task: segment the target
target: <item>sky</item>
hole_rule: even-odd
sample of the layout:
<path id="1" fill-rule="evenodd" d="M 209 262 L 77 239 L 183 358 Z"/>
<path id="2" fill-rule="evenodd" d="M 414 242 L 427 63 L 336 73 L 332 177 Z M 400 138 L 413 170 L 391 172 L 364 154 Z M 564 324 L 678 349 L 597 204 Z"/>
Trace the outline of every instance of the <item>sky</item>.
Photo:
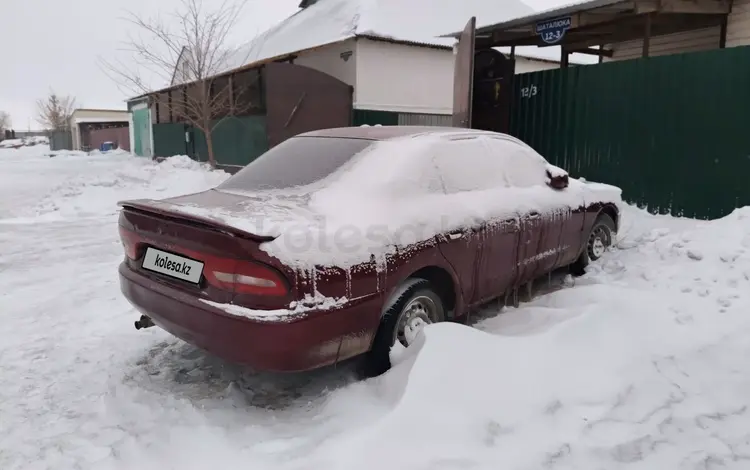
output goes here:
<path id="1" fill-rule="evenodd" d="M 133 32 L 132 27 L 123 17 L 129 12 L 146 17 L 174 11 L 180 0 L 0 0 L 0 75 L 0 109 L 9 112 L 16 130 L 41 127 L 35 121 L 35 104 L 37 99 L 44 97 L 52 90 L 61 95 L 75 96 L 78 107 L 116 109 L 125 109 L 125 100 L 131 93 L 117 84 L 99 65 L 99 58 L 127 61 L 130 55 L 122 50 Z M 241 43 L 272 26 L 298 10 L 299 0 L 249 0 L 233 30 L 233 42 Z M 222 0 L 204 0 L 205 6 L 220 5 Z"/>
<path id="2" fill-rule="evenodd" d="M 124 18 L 129 11 L 141 17 L 171 13 L 179 4 L 179 0 L 0 0 L 0 101 L 0 109 L 10 113 L 15 130 L 39 129 L 39 124 L 35 120 L 35 102 L 53 90 L 58 94 L 75 96 L 78 108 L 125 109 L 125 99 L 133 94 L 111 78 L 101 67 L 100 60 L 127 62 L 129 55 L 122 50 L 133 33 L 133 28 Z M 237 21 L 230 40 L 237 44 L 243 43 L 297 11 L 299 0 L 249 0 Z M 534 9 L 546 9 L 568 1 L 542 0 L 524 1 Z M 221 4 L 222 0 L 203 0 L 207 7 Z"/>

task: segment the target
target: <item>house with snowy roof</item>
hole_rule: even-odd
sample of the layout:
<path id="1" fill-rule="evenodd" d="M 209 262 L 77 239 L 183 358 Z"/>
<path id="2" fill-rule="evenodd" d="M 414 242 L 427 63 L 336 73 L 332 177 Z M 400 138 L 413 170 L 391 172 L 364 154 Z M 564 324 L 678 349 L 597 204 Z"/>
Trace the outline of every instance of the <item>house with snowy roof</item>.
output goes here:
<path id="1" fill-rule="evenodd" d="M 451 125 L 454 61 L 453 47 L 455 39 L 438 37 L 462 26 L 469 17 L 476 16 L 481 25 L 534 13 L 532 9 L 519 0 L 505 0 L 501 3 L 484 0 L 301 0 L 300 10 L 240 48 L 226 66 L 227 70 L 237 69 L 270 60 L 285 61 L 319 70 L 353 86 L 354 124 L 420 124 Z M 514 51 L 516 74 L 559 67 L 559 53 L 553 50 L 534 47 L 519 47 Z"/>
<path id="2" fill-rule="evenodd" d="M 267 149 L 296 134 L 320 128 L 367 124 L 398 125 L 450 125 L 452 120 L 454 75 L 454 38 L 439 37 L 462 26 L 469 17 L 477 17 L 482 25 L 532 13 L 532 9 L 519 0 L 506 0 L 501 4 L 487 0 L 301 0 L 299 11 L 235 50 L 218 71 L 215 80 L 229 81 L 229 89 L 240 91 L 257 105 L 232 114 L 232 118 L 211 134 L 216 160 L 229 169 L 245 165 Z M 204 134 L 176 117 L 170 108 L 176 97 L 190 95 L 190 82 L 182 72 L 191 69 L 186 61 L 192 54 L 182 54 L 176 65 L 170 87 L 129 100 L 134 153 L 146 156 L 186 155 L 205 161 L 208 147 Z M 556 51 L 532 47 L 516 47 L 514 53 L 515 72 L 522 73 L 560 67 Z"/>

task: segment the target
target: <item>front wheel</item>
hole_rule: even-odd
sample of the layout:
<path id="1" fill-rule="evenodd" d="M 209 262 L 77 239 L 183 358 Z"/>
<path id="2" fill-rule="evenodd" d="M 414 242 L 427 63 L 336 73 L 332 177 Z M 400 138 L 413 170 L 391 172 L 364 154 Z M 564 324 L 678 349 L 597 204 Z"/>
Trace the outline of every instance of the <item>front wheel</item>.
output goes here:
<path id="1" fill-rule="evenodd" d="M 390 302 L 382 318 L 371 349 L 364 358 L 364 376 L 373 377 L 380 375 L 391 368 L 390 351 L 397 341 L 407 348 L 412 345 L 426 325 L 443 321 L 445 317 L 445 309 L 442 299 L 428 280 L 414 278 L 406 281 L 397 297 Z"/>
<path id="2" fill-rule="evenodd" d="M 585 269 L 591 261 L 595 261 L 601 258 L 609 247 L 612 246 L 615 230 L 615 222 L 608 214 L 601 214 L 595 222 L 591 230 L 587 239 L 585 248 L 578 259 L 571 265 L 571 272 L 575 275 L 581 275 L 585 273 Z"/>

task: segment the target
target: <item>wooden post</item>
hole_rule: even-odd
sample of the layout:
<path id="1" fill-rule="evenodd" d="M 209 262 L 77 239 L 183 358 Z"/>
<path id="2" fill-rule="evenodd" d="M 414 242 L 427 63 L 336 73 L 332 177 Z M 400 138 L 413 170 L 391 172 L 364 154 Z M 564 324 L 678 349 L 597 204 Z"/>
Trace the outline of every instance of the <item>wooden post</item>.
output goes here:
<path id="1" fill-rule="evenodd" d="M 511 48 L 510 59 L 513 65 L 513 71 L 510 75 L 507 86 L 512 90 L 515 90 L 516 73 L 515 50 L 516 46 L 514 44 Z M 512 97 L 508 104 L 508 128 L 504 131 L 510 134 L 511 132 L 511 124 L 514 111 L 515 101 Z"/>
<path id="2" fill-rule="evenodd" d="M 725 15 L 723 19 L 722 20 L 720 27 L 720 31 L 719 48 L 723 50 L 726 46 L 727 27 L 728 23 L 728 15 Z"/>
<path id="3" fill-rule="evenodd" d="M 600 53 L 598 57 L 598 62 L 599 64 L 603 63 L 603 60 L 604 54 L 602 53 Z M 603 44 L 602 44 L 599 46 L 600 52 L 603 52 L 604 50 L 605 45 Z"/>
<path id="4" fill-rule="evenodd" d="M 651 18 L 652 18 L 651 14 L 647 14 L 645 18 L 645 29 L 644 33 L 643 46 L 642 57 L 649 57 L 650 42 L 651 34 Z"/>
<path id="5" fill-rule="evenodd" d="M 234 86 L 234 81 L 233 79 L 234 75 L 232 74 L 233 75 L 229 75 L 228 81 L 229 93 L 229 112 L 230 116 L 235 114 L 235 109 Z"/>
<path id="6" fill-rule="evenodd" d="M 567 68 L 569 63 L 569 53 L 566 49 L 565 46 L 561 46 L 561 68 Z"/>
<path id="7" fill-rule="evenodd" d="M 174 122 L 173 112 L 172 105 L 172 90 L 168 91 L 167 92 L 167 99 L 168 117 L 168 121 L 166 122 Z"/>

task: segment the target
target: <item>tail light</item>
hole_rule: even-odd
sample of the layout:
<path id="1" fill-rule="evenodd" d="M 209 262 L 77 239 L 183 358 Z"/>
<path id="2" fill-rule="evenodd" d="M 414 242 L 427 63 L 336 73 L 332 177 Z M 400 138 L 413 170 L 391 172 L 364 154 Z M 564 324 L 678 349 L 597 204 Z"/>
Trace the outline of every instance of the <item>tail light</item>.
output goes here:
<path id="1" fill-rule="evenodd" d="M 175 250 L 175 254 L 189 257 L 204 263 L 203 275 L 209 284 L 219 289 L 236 294 L 272 296 L 284 296 L 288 294 L 287 284 L 283 276 L 272 268 L 258 263 L 214 256 L 204 253 L 183 248 Z M 121 226 L 119 227 L 120 237 L 127 257 L 133 260 L 138 259 L 139 244 L 149 244 L 149 240 L 142 237 L 136 233 Z"/>
<path id="2" fill-rule="evenodd" d="M 210 275 L 206 276 L 208 282 L 223 290 L 229 291 L 239 294 L 282 296 L 286 295 L 288 291 L 284 280 L 281 275 L 271 268 L 256 263 L 239 261 L 233 261 L 229 263 L 220 263 L 226 266 L 205 266 L 209 269 L 213 269 Z M 233 269 L 225 269 L 230 267 Z"/>
<path id="3" fill-rule="evenodd" d="M 119 226 L 119 232 L 121 241 L 124 248 L 125 253 L 127 257 L 133 260 L 137 259 L 137 246 L 139 239 L 135 233 L 128 230 L 121 226 Z"/>

